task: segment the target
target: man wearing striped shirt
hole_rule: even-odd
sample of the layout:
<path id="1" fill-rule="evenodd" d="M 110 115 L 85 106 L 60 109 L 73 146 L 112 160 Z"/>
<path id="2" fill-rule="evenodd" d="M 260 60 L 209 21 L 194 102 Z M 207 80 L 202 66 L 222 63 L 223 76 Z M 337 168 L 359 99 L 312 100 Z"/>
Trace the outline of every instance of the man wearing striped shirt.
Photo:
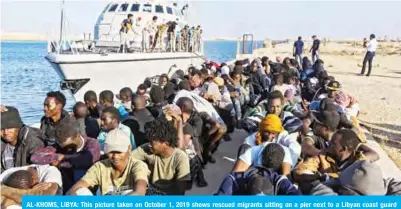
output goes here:
<path id="1" fill-rule="evenodd" d="M 370 34 L 370 39 L 366 44 L 367 51 L 364 58 L 362 67 L 360 75 L 364 75 L 365 73 L 366 64 L 368 61 L 368 73 L 365 75 L 369 77 L 372 69 L 372 65 L 373 59 L 375 55 L 377 46 L 377 42 L 374 34 Z"/>

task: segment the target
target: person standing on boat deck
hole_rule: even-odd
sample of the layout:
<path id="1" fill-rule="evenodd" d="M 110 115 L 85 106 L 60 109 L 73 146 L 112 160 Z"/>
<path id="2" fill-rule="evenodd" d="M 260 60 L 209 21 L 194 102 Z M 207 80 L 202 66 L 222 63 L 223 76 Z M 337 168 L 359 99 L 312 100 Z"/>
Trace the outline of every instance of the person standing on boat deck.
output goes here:
<path id="1" fill-rule="evenodd" d="M 168 31 L 167 29 L 168 37 L 168 44 L 167 51 L 174 52 L 175 52 L 175 46 L 176 48 L 175 39 L 176 39 L 175 36 L 177 24 L 175 21 L 170 21 L 167 23 L 168 27 Z"/>
<path id="2" fill-rule="evenodd" d="M 316 37 L 318 36 L 314 35 L 312 36 L 313 42 L 313 44 L 310 50 L 308 51 L 311 52 L 312 52 L 312 61 L 313 63 L 317 60 L 319 59 L 319 52 L 320 40 Z"/>
<path id="3" fill-rule="evenodd" d="M 295 58 L 298 62 L 298 63 L 302 63 L 302 55 L 304 47 L 304 41 L 303 43 L 302 38 L 303 37 L 299 36 L 297 41 L 295 43 L 294 41 L 293 54 Z"/>
<path id="4" fill-rule="evenodd" d="M 129 33 L 130 31 L 133 32 L 132 25 L 133 27 L 133 15 L 129 13 L 126 20 L 125 18 L 121 24 L 120 35 L 121 44 L 120 48 L 120 52 L 125 52 L 126 47 L 129 47 L 130 43 L 129 42 L 130 38 L 129 37 Z"/>
<path id="5" fill-rule="evenodd" d="M 146 42 L 145 44 L 147 49 L 152 48 L 150 47 L 154 45 L 154 42 L 156 38 L 157 26 L 157 22 L 158 18 L 157 16 L 153 16 L 152 20 L 148 22 L 146 26 L 145 27 L 145 38 Z"/>
<path id="6" fill-rule="evenodd" d="M 121 104 L 118 104 L 114 102 L 114 94 L 109 90 L 104 90 L 106 91 L 102 91 L 99 96 L 99 100 L 100 104 L 104 106 L 105 107 L 114 107 L 118 109 L 120 114 L 120 118 L 123 119 L 127 118 L 128 117 L 128 113 L 125 109 Z"/>
<path id="7" fill-rule="evenodd" d="M 44 112 L 45 116 L 42 116 L 40 129 L 44 132 L 48 145 L 55 144 L 56 140 L 55 135 L 55 129 L 62 124 L 64 124 L 72 121 L 76 123 L 76 120 L 66 111 L 64 109 L 66 102 L 66 97 L 59 91 L 52 92 L 48 93 L 46 98 L 44 102 Z M 85 132 L 80 134 L 85 135 Z"/>
<path id="8" fill-rule="evenodd" d="M 372 65 L 373 59 L 376 53 L 377 43 L 377 41 L 375 37 L 375 34 L 371 34 L 370 37 L 370 39 L 366 44 L 367 51 L 364 58 L 362 67 L 360 75 L 364 75 L 366 66 L 367 61 L 368 63 L 368 73 L 365 75 L 369 77 L 372 69 Z"/>

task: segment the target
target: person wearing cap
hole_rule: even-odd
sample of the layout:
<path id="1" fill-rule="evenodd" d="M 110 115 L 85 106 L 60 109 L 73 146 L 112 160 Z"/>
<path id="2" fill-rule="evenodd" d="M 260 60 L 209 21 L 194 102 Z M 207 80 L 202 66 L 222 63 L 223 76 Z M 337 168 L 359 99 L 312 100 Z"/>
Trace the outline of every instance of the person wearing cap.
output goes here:
<path id="1" fill-rule="evenodd" d="M 190 168 L 188 155 L 182 150 L 178 148 L 178 132 L 173 123 L 163 118 L 159 118 L 145 125 L 146 133 L 150 143 L 143 145 L 132 152 L 131 156 L 136 159 L 146 162 L 151 171 L 149 183 L 148 194 L 184 195 L 190 181 Z"/>
<path id="2" fill-rule="evenodd" d="M 279 174 L 278 172 L 282 166 L 285 155 L 285 151 L 282 146 L 276 143 L 270 143 L 265 147 L 260 155 L 262 162 L 259 166 L 251 167 L 244 172 L 231 172 L 222 182 L 216 194 L 214 195 L 254 195 L 255 193 L 248 187 L 244 188 L 244 184 L 252 185 L 251 188 L 255 189 L 256 185 L 252 184 L 254 177 L 258 178 L 261 177 L 267 180 L 266 184 L 261 184 L 258 186 L 259 188 L 257 193 L 263 192 L 264 195 L 300 195 L 300 191 L 296 189 L 289 179 L 285 176 Z"/>
<path id="3" fill-rule="evenodd" d="M 327 97 L 327 98 L 334 99 L 336 96 L 341 90 L 341 84 L 337 81 L 331 81 L 327 84 L 326 88 L 326 92 L 322 94 L 318 95 L 315 95 L 315 99 L 317 96 L 318 100 L 320 100 Z"/>
<path id="4" fill-rule="evenodd" d="M 7 106 L 3 106 L 5 109 L 2 110 L 0 115 L 1 119 L 1 167 L 0 172 L 16 167 L 26 166 L 32 163 L 30 159 L 32 155 L 36 150 L 45 146 L 45 136 L 38 129 L 26 126 L 22 121 L 19 112 L 15 107 Z"/>
<path id="5" fill-rule="evenodd" d="M 364 75 L 365 74 L 366 64 L 368 61 L 368 73 L 365 75 L 369 77 L 372 69 L 372 65 L 373 59 L 376 53 L 377 45 L 378 44 L 376 38 L 375 34 L 371 34 L 370 37 L 370 39 L 366 44 L 367 51 L 364 58 L 360 75 Z"/>
<path id="6" fill-rule="evenodd" d="M 116 129 L 108 133 L 104 146 L 104 150 L 108 158 L 98 162 L 91 166 L 84 176 L 74 185 L 68 193 L 71 195 L 89 195 L 93 194 L 88 189 L 99 185 L 99 193 L 102 195 L 145 195 L 148 183 L 149 169 L 145 163 L 132 157 L 131 154 L 132 147 L 129 141 L 130 136 L 123 131 Z"/>
<path id="7" fill-rule="evenodd" d="M 233 171 L 238 172 L 244 171 L 250 167 L 251 165 L 255 166 L 261 164 L 261 160 L 260 155 L 266 145 L 273 143 L 277 143 L 281 145 L 285 151 L 285 156 L 281 172 L 284 175 L 288 175 L 290 172 L 292 167 L 296 165 L 298 158 L 300 154 L 300 146 L 295 140 L 295 143 L 291 140 L 286 137 L 279 138 L 280 133 L 284 131 L 281 121 L 279 117 L 273 114 L 268 114 L 261 122 L 259 128 L 259 132 L 256 133 L 247 138 L 246 139 L 244 145 L 241 146 L 239 150 L 239 156 L 234 166 Z"/>
<path id="8" fill-rule="evenodd" d="M 297 167 L 294 170 L 294 180 L 299 183 L 303 183 L 306 184 L 316 180 L 319 180 L 323 182 L 328 182 L 332 179 L 337 179 L 342 171 L 351 165 L 359 160 L 363 160 L 367 159 L 365 155 L 361 152 L 358 149 L 360 145 L 360 141 L 358 137 L 354 131 L 347 129 L 341 129 L 332 135 L 329 147 L 326 149 L 321 151 L 319 155 L 309 158 L 299 163 Z"/>
<path id="9" fill-rule="evenodd" d="M 311 52 L 312 52 L 312 61 L 313 63 L 317 60 L 319 59 L 319 52 L 320 40 L 316 37 L 318 36 L 314 35 L 312 36 L 313 42 L 313 44 L 310 50 L 308 51 Z"/>
<path id="10" fill-rule="evenodd" d="M 74 118 L 70 116 L 70 115 L 64 108 L 66 104 L 66 98 L 63 93 L 59 91 L 51 92 L 47 93 L 47 96 L 44 102 L 44 115 L 41 120 L 40 129 L 45 133 L 46 141 L 47 145 L 51 145 L 55 143 L 56 140 L 55 135 L 55 129 L 62 124 L 73 122 L 77 123 Z M 86 133 L 80 133 L 84 135 Z"/>
<path id="11" fill-rule="evenodd" d="M 310 195 L 351 195 L 358 196 L 362 195 L 367 196 L 371 195 L 384 196 L 390 196 L 394 195 L 397 196 L 401 195 L 401 182 L 392 178 L 384 178 L 380 166 L 376 164 L 366 160 L 361 160 L 354 163 L 341 172 L 338 181 L 337 180 L 333 186 L 328 186 L 317 181 L 311 183 L 311 189 L 309 192 Z"/>
<path id="12" fill-rule="evenodd" d="M 98 141 L 95 139 L 80 135 L 76 122 L 70 122 L 58 126 L 56 130 L 56 144 L 54 145 L 38 149 L 31 157 L 32 164 L 45 165 L 49 164 L 57 167 L 62 172 L 63 186 L 64 192 L 68 191 L 73 185 L 76 182 L 83 176 L 90 166 L 99 160 L 100 156 L 100 147 Z"/>

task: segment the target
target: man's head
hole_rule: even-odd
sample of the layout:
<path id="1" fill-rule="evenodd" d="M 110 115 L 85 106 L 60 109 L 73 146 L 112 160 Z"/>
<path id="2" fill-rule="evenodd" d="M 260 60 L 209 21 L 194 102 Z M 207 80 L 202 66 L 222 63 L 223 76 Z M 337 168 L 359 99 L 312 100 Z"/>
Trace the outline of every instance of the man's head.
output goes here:
<path id="1" fill-rule="evenodd" d="M 224 79 L 219 77 L 215 77 L 213 80 L 213 82 L 217 85 L 220 90 L 224 88 L 225 84 L 225 83 Z"/>
<path id="2" fill-rule="evenodd" d="M 122 170 L 125 168 L 129 159 L 131 151 L 131 146 L 130 139 L 129 135 L 124 132 L 124 131 L 117 129 L 110 131 L 107 135 L 104 146 L 104 152 L 107 153 L 107 156 L 111 163 L 114 168 L 118 168 Z"/>
<path id="3" fill-rule="evenodd" d="M 302 37 L 300 36 L 299 35 L 298 40 L 302 40 Z"/>
<path id="4" fill-rule="evenodd" d="M 157 22 L 158 18 L 157 16 L 153 16 L 152 20 L 153 22 Z"/>
<path id="5" fill-rule="evenodd" d="M 86 105 L 87 105 L 89 109 L 93 109 L 96 108 L 98 102 L 96 93 L 95 92 L 90 90 L 91 91 L 87 91 L 84 95 L 84 101 Z"/>
<path id="6" fill-rule="evenodd" d="M 130 87 L 125 87 L 121 89 L 119 93 L 119 98 L 123 103 L 127 103 L 131 102 L 132 98 L 133 92 Z"/>
<path id="7" fill-rule="evenodd" d="M 254 59 L 251 64 L 251 72 L 257 72 L 259 68 L 258 69 L 259 66 L 258 61 L 255 59 Z"/>
<path id="8" fill-rule="evenodd" d="M 134 110 L 138 110 L 145 109 L 146 107 L 146 98 L 144 96 L 138 95 L 133 99 L 132 106 L 133 106 L 132 109 Z"/>
<path id="9" fill-rule="evenodd" d="M 280 73 L 279 75 L 278 73 L 275 77 L 275 83 L 278 85 L 282 85 L 284 82 L 284 75 Z"/>
<path id="10" fill-rule="evenodd" d="M 315 35 L 313 35 L 312 38 L 314 40 L 318 37 Z"/>
<path id="11" fill-rule="evenodd" d="M 194 70 L 193 72 L 192 70 L 191 76 L 189 82 L 190 80 L 190 83 L 191 87 L 196 88 L 201 86 L 202 84 L 202 76 L 200 71 L 196 70 Z"/>
<path id="12" fill-rule="evenodd" d="M 269 169 L 273 169 L 275 170 L 280 169 L 284 159 L 285 153 L 283 148 L 280 144 L 274 143 L 270 143 L 263 149 L 262 154 L 262 166 Z"/>
<path id="13" fill-rule="evenodd" d="M 1 138 L 6 142 L 11 144 L 15 146 L 17 143 L 19 130 L 23 125 L 23 123 L 19 114 L 19 112 L 16 108 L 8 106 L 5 107 L 9 110 L 1 113 Z"/>
<path id="14" fill-rule="evenodd" d="M 129 20 L 133 20 L 133 15 L 132 14 L 128 14 L 127 17 Z"/>
<path id="15" fill-rule="evenodd" d="M 171 122 L 163 118 L 160 118 L 146 124 L 145 127 L 146 134 L 149 140 L 152 152 L 157 155 L 164 153 L 168 150 L 177 146 L 177 142 L 178 134 L 177 130 Z"/>
<path id="16" fill-rule="evenodd" d="M 242 77 L 241 78 L 241 73 L 237 71 L 234 71 L 232 74 L 232 79 L 237 82 L 240 82 Z"/>
<path id="17" fill-rule="evenodd" d="M 259 131 L 261 135 L 262 139 L 263 142 L 270 141 L 274 141 L 281 132 L 284 131 L 281 120 L 280 119 L 277 115 L 273 114 L 269 114 L 260 122 L 259 127 Z"/>
<path id="18" fill-rule="evenodd" d="M 376 38 L 375 34 L 371 34 L 370 37 L 371 40 Z"/>
<path id="19" fill-rule="evenodd" d="M 265 66 L 267 66 L 269 63 L 269 58 L 267 56 L 263 56 L 261 60 L 262 61 L 262 65 Z"/>
<path id="20" fill-rule="evenodd" d="M 159 78 L 159 86 L 163 88 L 167 83 L 168 83 L 169 79 L 167 74 L 162 74 Z"/>
<path id="21" fill-rule="evenodd" d="M 179 86 L 179 90 L 184 90 L 191 91 L 191 85 L 189 81 L 188 80 L 184 80 L 180 82 L 178 86 Z"/>
<path id="22" fill-rule="evenodd" d="M 337 161 L 342 161 L 347 159 L 352 155 L 353 155 L 357 148 L 360 142 L 358 135 L 352 130 L 348 129 L 342 129 L 338 131 L 332 136 L 331 142 L 330 140 L 329 152 L 333 158 L 334 157 Z"/>
<path id="23" fill-rule="evenodd" d="M 100 104 L 104 105 L 105 107 L 109 107 L 113 106 L 114 102 L 114 95 L 112 91 L 108 90 L 105 90 L 101 92 L 99 96 L 99 100 Z"/>
<path id="24" fill-rule="evenodd" d="M 337 94 L 341 89 L 341 84 L 337 81 L 330 81 L 327 86 L 328 98 L 333 99 L 334 99 Z"/>
<path id="25" fill-rule="evenodd" d="M 75 153 L 82 145 L 82 141 L 81 136 L 79 133 L 78 126 L 76 122 L 70 121 L 72 122 L 63 123 L 59 124 L 56 129 L 55 132 L 56 144 L 64 151 L 61 153 L 68 154 Z"/>
<path id="26" fill-rule="evenodd" d="M 115 129 L 118 127 L 120 120 L 120 114 L 118 109 L 114 107 L 108 107 L 104 109 L 101 116 L 101 129 L 107 132 Z"/>
<path id="27" fill-rule="evenodd" d="M 337 112 L 333 111 L 323 111 L 321 112 L 311 112 L 312 120 L 313 118 L 312 127 L 313 131 L 316 136 L 322 137 L 327 139 L 328 136 L 337 130 L 338 125 L 339 127 L 340 120 L 340 116 Z"/>
<path id="28" fill-rule="evenodd" d="M 37 183 L 33 177 L 31 172 L 27 170 L 18 170 L 20 171 L 16 171 L 6 178 L 3 183 L 7 186 L 12 188 L 21 189 L 29 189 L 33 187 Z"/>
<path id="29" fill-rule="evenodd" d="M 186 115 L 188 117 L 193 113 L 194 109 L 194 104 L 192 100 L 190 98 L 186 97 L 183 97 L 177 100 L 176 105 L 180 108 L 183 115 L 183 116 Z"/>
<path id="30" fill-rule="evenodd" d="M 147 86 L 144 84 L 140 84 L 137 88 L 136 94 L 142 96 L 146 94 L 147 90 Z"/>
<path id="31" fill-rule="evenodd" d="M 61 114 L 66 103 L 66 97 L 59 91 L 54 91 L 47 93 L 47 96 L 44 102 L 44 113 L 47 118 L 50 118 L 55 116 Z"/>
<path id="32" fill-rule="evenodd" d="M 150 99 L 151 99 L 153 103 L 158 104 L 163 102 L 164 100 L 164 93 L 163 89 L 159 86 L 153 86 L 150 91 L 149 96 L 150 94 Z"/>
<path id="33" fill-rule="evenodd" d="M 283 104 L 284 97 L 280 91 L 276 90 L 276 91 L 271 92 L 269 96 L 268 109 L 269 113 L 271 114 L 275 114 L 278 116 L 280 116 L 282 112 Z"/>
<path id="34" fill-rule="evenodd" d="M 84 104 L 86 103 L 81 102 L 77 102 L 73 107 L 73 111 L 75 118 L 79 119 L 80 118 L 85 118 L 88 114 L 88 109 L 86 105 Z"/>

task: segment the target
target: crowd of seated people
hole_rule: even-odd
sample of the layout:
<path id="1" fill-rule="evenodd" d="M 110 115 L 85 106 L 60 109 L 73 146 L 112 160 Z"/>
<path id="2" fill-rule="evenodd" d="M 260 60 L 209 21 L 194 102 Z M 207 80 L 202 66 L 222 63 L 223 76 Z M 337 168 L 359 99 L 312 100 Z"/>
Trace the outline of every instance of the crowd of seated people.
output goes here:
<path id="1" fill-rule="evenodd" d="M 340 82 L 326 72 L 323 60 L 318 60 L 312 65 L 306 56 L 300 64 L 295 59 L 285 58 L 282 63 L 278 56 L 275 61 L 263 56 L 261 59 L 236 61 L 234 65 L 220 64 L 206 61 L 203 65 L 177 71 L 170 77 L 165 74 L 161 75 L 158 84 L 152 84 L 148 78 L 134 90 L 123 87 L 117 96 L 107 89 L 98 95 L 93 91 L 85 92 L 84 101 L 75 104 L 71 113 L 65 110 L 66 98 L 60 91 L 49 92 L 44 101 L 44 115 L 39 129 L 27 126 L 23 122 L 17 108 L 9 106 L 1 106 L 1 160 L 2 206 L 19 205 L 24 195 L 182 195 L 194 186 L 205 187 L 209 184 L 203 173 L 206 163 L 216 163 L 214 156 L 223 140 L 229 144 L 236 134 L 235 129 L 244 129 L 248 134 L 239 147 L 232 147 L 237 151 L 237 160 L 213 195 L 401 195 L 401 182 L 391 178 L 384 178 L 380 166 L 374 163 L 380 156 L 366 144 L 366 140 L 357 118 L 359 110 L 358 101 L 342 89 Z"/>

